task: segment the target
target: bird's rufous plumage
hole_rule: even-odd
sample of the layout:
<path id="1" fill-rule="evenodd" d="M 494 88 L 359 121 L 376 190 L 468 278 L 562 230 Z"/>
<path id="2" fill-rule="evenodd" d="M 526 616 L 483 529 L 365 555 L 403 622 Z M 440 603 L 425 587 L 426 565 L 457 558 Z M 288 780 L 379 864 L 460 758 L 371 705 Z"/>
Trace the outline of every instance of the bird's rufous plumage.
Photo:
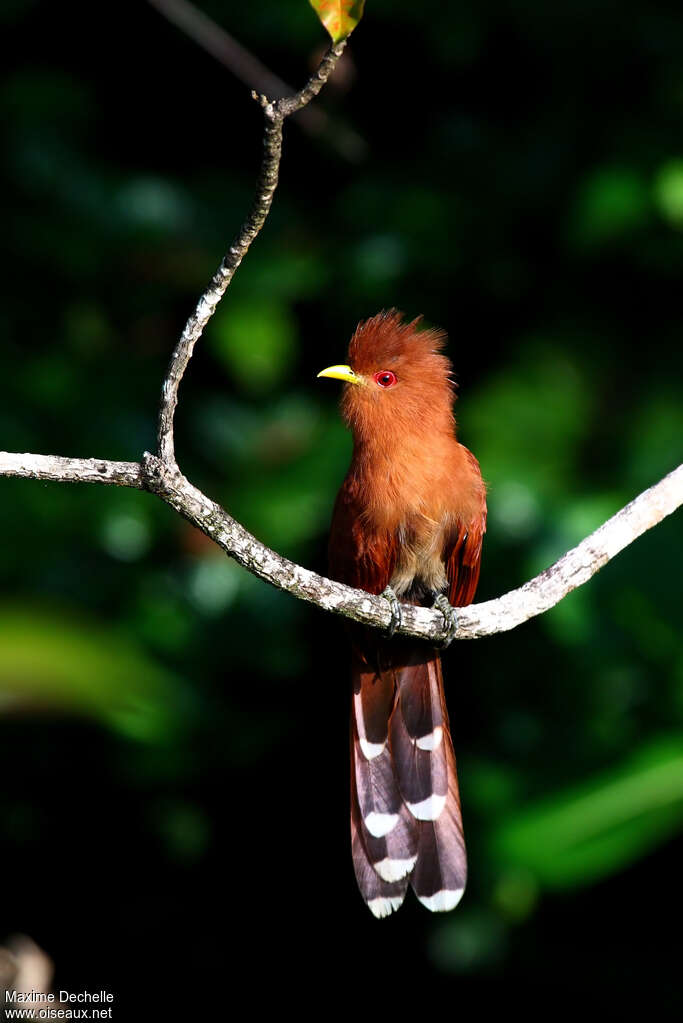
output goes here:
<path id="1" fill-rule="evenodd" d="M 346 380 L 340 408 L 353 436 L 353 460 L 335 503 L 329 543 L 330 574 L 336 579 L 379 595 L 389 585 L 401 601 L 430 605 L 441 592 L 457 607 L 471 602 L 477 586 L 486 516 L 485 488 L 476 458 L 455 439 L 454 392 L 450 361 L 441 353 L 446 337 L 440 330 L 419 330 L 419 319 L 405 324 L 393 309 L 361 323 L 351 339 L 347 366 L 332 367 L 321 374 Z M 375 916 L 385 916 L 400 906 L 410 883 L 421 902 L 432 910 L 449 910 L 457 904 L 465 887 L 466 863 L 455 762 L 444 696 L 439 653 L 427 644 L 378 635 L 374 630 L 352 629 L 351 804 L 352 855 L 360 891 Z"/>

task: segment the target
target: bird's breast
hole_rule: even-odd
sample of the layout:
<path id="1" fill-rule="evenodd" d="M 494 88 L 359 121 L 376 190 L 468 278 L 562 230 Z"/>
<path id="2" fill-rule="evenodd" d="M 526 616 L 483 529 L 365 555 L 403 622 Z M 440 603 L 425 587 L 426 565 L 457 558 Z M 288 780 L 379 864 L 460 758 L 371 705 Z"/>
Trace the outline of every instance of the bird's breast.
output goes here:
<path id="1" fill-rule="evenodd" d="M 442 523 L 427 519 L 418 518 L 401 525 L 399 532 L 400 540 L 396 564 L 390 582 L 392 587 L 398 596 L 404 596 L 417 588 L 430 593 L 442 592 L 447 586 L 444 555 L 446 543 L 446 526 Z"/>
<path id="2" fill-rule="evenodd" d="M 401 486 L 402 480 L 389 472 L 382 488 L 369 505 L 369 513 L 374 531 L 397 538 L 397 557 L 390 583 L 397 595 L 404 596 L 418 587 L 428 592 L 441 592 L 447 585 L 444 557 L 448 536 L 451 531 L 452 517 L 444 503 L 444 489 L 436 479 L 419 487 L 420 480 L 413 477 L 410 486 Z"/>
<path id="3" fill-rule="evenodd" d="M 479 489 L 481 484 L 472 471 L 464 449 L 452 436 L 446 439 L 434 438 L 432 444 L 422 444 L 414 450 L 405 444 L 362 452 L 372 457 L 357 457 L 355 479 L 358 489 L 356 496 L 365 523 L 371 533 L 395 537 L 398 541 L 397 558 L 390 582 L 397 595 L 404 596 L 418 589 L 430 593 L 442 592 L 447 586 L 445 556 L 453 537 L 472 519 L 481 500 Z"/>

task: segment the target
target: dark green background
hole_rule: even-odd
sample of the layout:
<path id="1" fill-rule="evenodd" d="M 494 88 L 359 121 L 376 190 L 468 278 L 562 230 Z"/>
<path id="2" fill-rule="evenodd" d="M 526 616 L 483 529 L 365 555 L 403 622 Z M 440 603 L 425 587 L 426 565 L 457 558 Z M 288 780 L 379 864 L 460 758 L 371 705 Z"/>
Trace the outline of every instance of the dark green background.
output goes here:
<path id="1" fill-rule="evenodd" d="M 673 844 L 683 803 L 680 517 L 666 521 L 551 612 L 508 635 L 456 646 L 444 658 L 471 864 L 468 893 L 455 914 L 431 917 L 411 897 L 396 918 L 378 924 L 356 892 L 348 846 L 347 652 L 341 623 L 265 586 L 236 567 L 154 498 L 129 491 L 3 479 L 0 483 L 0 837 L 2 884 L 0 935 L 26 931 L 56 960 L 58 987 L 114 990 L 119 1019 L 153 1004 L 155 1014 L 217 1012 L 216 987 L 235 984 L 252 997 L 295 998 L 302 1009 L 345 990 L 442 991 L 455 1011 L 471 994 L 490 1004 L 579 994 L 620 1004 L 641 989 L 661 1008 L 673 1003 L 680 960 L 668 928 L 680 887 L 679 851 Z M 344 360 L 347 339 L 359 319 L 392 305 L 446 328 L 460 386 L 461 439 L 477 453 L 490 488 L 490 513 L 479 598 L 492 598 L 535 574 L 681 460 L 681 280 L 683 276 L 683 17 L 677 3 L 370 1 L 346 63 L 317 105 L 331 118 L 327 138 L 288 123 L 280 187 L 271 216 L 196 352 L 181 393 L 176 443 L 184 471 L 265 542 L 298 561 L 324 571 L 326 523 L 350 454 L 332 382 L 314 380 L 318 368 Z M 259 157 L 260 117 L 244 86 L 143 2 L 110 5 L 4 0 L 0 19 L 9 65 L 0 96 L 3 131 L 0 448 L 135 460 L 153 444 L 158 389 L 173 342 L 248 207 Z M 300 85 L 326 38 L 305 0 L 206 1 L 202 7 L 287 81 Z"/>

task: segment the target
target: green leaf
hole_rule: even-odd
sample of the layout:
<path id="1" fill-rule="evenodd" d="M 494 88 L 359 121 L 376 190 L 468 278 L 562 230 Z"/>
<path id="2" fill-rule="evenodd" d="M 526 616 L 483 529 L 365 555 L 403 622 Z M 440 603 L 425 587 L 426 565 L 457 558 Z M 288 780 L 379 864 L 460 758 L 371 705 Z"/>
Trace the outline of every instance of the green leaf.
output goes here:
<path id="1" fill-rule="evenodd" d="M 364 0 L 308 0 L 335 44 L 341 41 L 350 34 L 362 18 L 364 9 Z"/>
<path id="2" fill-rule="evenodd" d="M 661 167 L 657 174 L 654 185 L 654 194 L 657 205 L 662 215 L 673 225 L 678 227 L 683 226 L 683 160 L 677 159 L 668 162 Z"/>
<path id="3" fill-rule="evenodd" d="M 175 677 L 119 631 L 35 609 L 1 608 L 0 616 L 0 712 L 46 713 L 68 713 L 97 719 L 129 738 L 147 740 L 162 738 L 175 728 L 177 721 L 186 712 L 185 695 Z"/>
<path id="4" fill-rule="evenodd" d="M 503 866 L 529 871 L 541 884 L 551 888 L 566 888 L 589 882 L 620 870 L 675 833 L 683 820 L 683 740 L 677 738 L 654 743 L 612 772 L 595 778 L 572 791 L 564 792 L 524 809 L 503 823 L 494 837 L 494 848 Z"/>
<path id="5" fill-rule="evenodd" d="M 260 300 L 253 299 L 233 303 L 229 308 L 219 309 L 213 324 L 212 344 L 214 351 L 240 386 L 251 393 L 263 393 L 281 384 L 294 359 L 296 335 L 296 327 L 288 308 L 283 304 L 273 301 L 265 304 Z"/>
<path id="6" fill-rule="evenodd" d="M 646 224 L 651 202 L 647 184 L 638 170 L 627 167 L 602 167 L 593 172 L 584 182 L 576 201 L 570 229 L 571 239 L 579 246 L 598 246 L 620 239 Z"/>
<path id="7" fill-rule="evenodd" d="M 542 515 L 543 505 L 554 496 L 565 500 L 579 445 L 590 430 L 591 393 L 577 359 L 564 354 L 565 339 L 550 334 L 527 338 L 518 344 L 519 353 L 513 362 L 489 377 L 479 391 L 467 397 L 467 444 L 475 451 L 492 485 L 489 510 L 496 528 L 517 536 L 530 533 Z M 525 455 L 528 451 L 535 452 L 532 460 Z M 507 425 L 504 430 L 499 429 L 501 421 Z"/>

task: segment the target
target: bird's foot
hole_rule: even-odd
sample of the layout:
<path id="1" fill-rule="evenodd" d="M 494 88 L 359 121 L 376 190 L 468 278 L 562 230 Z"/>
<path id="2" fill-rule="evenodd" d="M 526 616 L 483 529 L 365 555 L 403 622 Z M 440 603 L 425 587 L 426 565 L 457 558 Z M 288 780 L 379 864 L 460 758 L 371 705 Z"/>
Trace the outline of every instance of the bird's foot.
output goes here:
<path id="1" fill-rule="evenodd" d="M 397 628 L 402 625 L 402 615 L 401 606 L 395 592 L 391 586 L 387 586 L 380 595 L 389 603 L 391 610 L 391 621 L 388 627 L 388 634 L 392 638 Z"/>
<path id="2" fill-rule="evenodd" d="M 452 641 L 457 631 L 458 625 L 456 610 L 450 603 L 444 594 L 438 594 L 435 599 L 433 604 L 433 608 L 441 611 L 444 618 L 445 626 L 445 634 L 439 645 L 443 648 L 447 648 Z"/>

